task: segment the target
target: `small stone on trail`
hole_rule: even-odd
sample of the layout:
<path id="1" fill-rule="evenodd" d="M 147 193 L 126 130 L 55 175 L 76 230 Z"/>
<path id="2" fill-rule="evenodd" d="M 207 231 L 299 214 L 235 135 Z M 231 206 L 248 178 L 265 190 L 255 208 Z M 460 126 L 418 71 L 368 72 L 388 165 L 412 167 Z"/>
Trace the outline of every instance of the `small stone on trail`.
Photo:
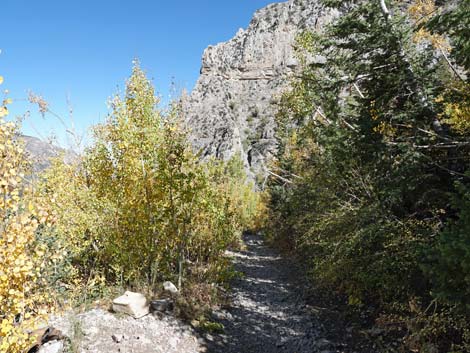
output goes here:
<path id="1" fill-rule="evenodd" d="M 171 300 L 167 299 L 162 299 L 158 300 L 152 300 L 150 306 L 152 311 L 164 312 L 171 311 L 173 308 L 173 303 Z"/>
<path id="2" fill-rule="evenodd" d="M 64 345 L 62 341 L 51 341 L 46 343 L 39 348 L 38 353 L 60 353 L 63 351 L 63 347 Z"/>
<path id="3" fill-rule="evenodd" d="M 145 297 L 144 294 L 127 291 L 123 295 L 115 299 L 114 299 L 112 307 L 114 312 L 127 314 L 137 319 L 149 314 L 149 306 Z"/>
<path id="4" fill-rule="evenodd" d="M 173 295 L 178 294 L 179 292 L 179 291 L 175 285 L 172 282 L 168 281 L 167 281 L 163 283 L 163 285 L 164 291 Z"/>
<path id="5" fill-rule="evenodd" d="M 61 341 L 64 337 L 61 331 L 52 327 L 45 327 L 32 332 L 31 335 L 34 340 L 34 344 L 28 351 L 28 353 L 32 352 L 51 353 L 60 352 L 62 351 L 63 343 Z"/>
<path id="6" fill-rule="evenodd" d="M 116 343 L 120 343 L 124 338 L 124 336 L 122 335 L 117 335 L 113 334 L 112 337 L 113 341 Z"/>

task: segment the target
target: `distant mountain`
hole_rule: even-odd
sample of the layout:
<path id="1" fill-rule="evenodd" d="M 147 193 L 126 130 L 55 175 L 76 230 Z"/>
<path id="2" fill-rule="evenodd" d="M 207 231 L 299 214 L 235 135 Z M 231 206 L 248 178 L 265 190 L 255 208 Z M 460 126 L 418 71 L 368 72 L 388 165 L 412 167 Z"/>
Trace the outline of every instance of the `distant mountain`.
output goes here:
<path id="1" fill-rule="evenodd" d="M 30 136 L 22 135 L 20 138 L 24 141 L 25 147 L 33 166 L 33 170 L 35 173 L 40 172 L 47 168 L 50 164 L 50 159 L 58 156 L 65 152 L 66 159 L 69 159 L 73 154 L 73 153 L 62 148 L 53 145 L 52 143 L 44 141 L 38 138 Z"/>

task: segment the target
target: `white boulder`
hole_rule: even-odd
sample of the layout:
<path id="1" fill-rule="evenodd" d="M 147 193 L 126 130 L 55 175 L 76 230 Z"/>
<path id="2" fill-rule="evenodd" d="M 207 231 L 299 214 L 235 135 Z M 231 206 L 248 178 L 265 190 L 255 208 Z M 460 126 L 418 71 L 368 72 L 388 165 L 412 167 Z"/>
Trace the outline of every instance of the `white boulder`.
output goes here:
<path id="1" fill-rule="evenodd" d="M 112 307 L 114 312 L 127 314 L 137 319 L 149 314 L 149 305 L 146 298 L 143 294 L 127 291 L 123 295 L 115 299 L 114 299 Z"/>
<path id="2" fill-rule="evenodd" d="M 179 293 L 179 291 L 177 287 L 171 282 L 169 281 L 167 281 L 163 283 L 163 287 L 164 291 L 172 295 L 175 295 Z"/>

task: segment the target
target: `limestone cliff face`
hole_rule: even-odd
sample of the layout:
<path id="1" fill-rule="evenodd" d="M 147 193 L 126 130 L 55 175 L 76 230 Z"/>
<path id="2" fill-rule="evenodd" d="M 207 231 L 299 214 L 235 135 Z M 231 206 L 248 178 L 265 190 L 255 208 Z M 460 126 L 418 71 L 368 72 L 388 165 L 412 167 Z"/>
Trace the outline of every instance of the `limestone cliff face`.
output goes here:
<path id="1" fill-rule="evenodd" d="M 297 34 L 304 29 L 319 30 L 332 17 L 314 0 L 292 0 L 282 3 L 275 3 L 256 11 L 247 29 L 240 29 L 233 39 L 227 42 L 208 47 L 203 54 L 201 74 L 192 93 L 183 99 L 183 109 L 188 126 L 192 131 L 191 136 L 192 142 L 197 150 L 202 150 L 202 156 L 213 156 L 226 159 L 237 153 L 241 153 L 246 169 L 252 177 L 259 174 L 263 175 L 266 163 L 275 151 L 276 145 L 274 137 L 275 124 L 274 119 L 277 110 L 276 103 L 281 95 L 289 86 L 289 78 L 298 68 L 298 63 L 295 57 L 293 46 Z"/>

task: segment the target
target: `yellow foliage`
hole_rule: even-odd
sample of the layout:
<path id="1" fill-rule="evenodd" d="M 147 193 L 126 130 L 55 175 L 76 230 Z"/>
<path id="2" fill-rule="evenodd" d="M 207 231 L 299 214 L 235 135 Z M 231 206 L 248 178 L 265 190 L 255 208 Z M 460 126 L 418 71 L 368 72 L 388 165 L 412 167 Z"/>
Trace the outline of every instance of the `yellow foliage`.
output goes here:
<path id="1" fill-rule="evenodd" d="M 95 142 L 81 157 L 67 166 L 59 159 L 46 174 L 44 187 L 45 195 L 51 199 L 51 206 L 57 214 L 56 232 L 58 238 L 68 249 L 68 257 L 73 267 L 72 276 L 67 281 L 71 287 L 79 282 L 103 284 L 105 279 L 112 284 L 140 286 L 146 284 L 153 287 L 163 279 L 177 279 L 180 283 L 187 275 L 198 276 L 198 281 L 216 281 L 223 262 L 223 251 L 237 240 L 244 227 L 250 224 L 253 215 L 259 209 L 253 186 L 246 183 L 238 163 L 214 162 L 202 163 L 193 152 L 179 123 L 180 112 L 177 106 L 164 114 L 159 108 L 152 84 L 137 65 L 128 81 L 124 97 L 116 96 L 110 103 L 112 112 L 105 123 L 94 127 Z M 189 271 L 185 269 L 187 263 L 194 264 L 205 271 Z"/>
<path id="2" fill-rule="evenodd" d="M 443 113 L 441 114 L 442 120 L 451 127 L 453 131 L 461 135 L 466 135 L 470 134 L 470 85 L 466 83 L 462 83 L 458 82 L 451 85 L 447 91 L 447 94 L 439 97 L 435 102 L 443 104 Z"/>
<path id="3" fill-rule="evenodd" d="M 415 0 L 413 4 L 408 8 L 408 11 L 412 20 L 419 25 L 425 23 L 431 19 L 436 12 L 436 8 L 434 0 Z M 414 42 L 419 43 L 423 41 L 429 42 L 435 48 L 443 51 L 444 52 L 450 52 L 451 47 L 446 38 L 439 34 L 434 34 L 425 29 L 421 27 L 414 34 L 413 38 Z"/>
<path id="4" fill-rule="evenodd" d="M 392 125 L 386 122 L 382 121 L 381 121 L 378 125 L 373 128 L 373 131 L 378 133 L 384 136 L 391 137 L 395 136 L 397 131 Z"/>
<path id="5" fill-rule="evenodd" d="M 36 235 L 38 228 L 50 222 L 50 216 L 45 208 L 41 207 L 28 190 L 24 186 L 24 180 L 27 169 L 27 165 L 23 146 L 16 140 L 17 130 L 16 124 L 0 119 L 0 288 L 0 352 L 11 353 L 21 353 L 31 343 L 27 330 L 34 328 L 38 320 L 42 319 L 46 312 L 45 297 L 39 289 L 42 284 L 41 272 L 45 265 L 44 255 L 46 250 L 44 246 L 36 242 Z M 10 103 L 8 99 L 3 104 Z M 7 110 L 0 110 L 3 114 Z"/>
<path id="6" fill-rule="evenodd" d="M 417 22 L 427 21 L 432 17 L 436 10 L 436 8 L 434 0 L 415 0 L 412 4 L 408 9 L 408 11 L 413 19 Z"/>

